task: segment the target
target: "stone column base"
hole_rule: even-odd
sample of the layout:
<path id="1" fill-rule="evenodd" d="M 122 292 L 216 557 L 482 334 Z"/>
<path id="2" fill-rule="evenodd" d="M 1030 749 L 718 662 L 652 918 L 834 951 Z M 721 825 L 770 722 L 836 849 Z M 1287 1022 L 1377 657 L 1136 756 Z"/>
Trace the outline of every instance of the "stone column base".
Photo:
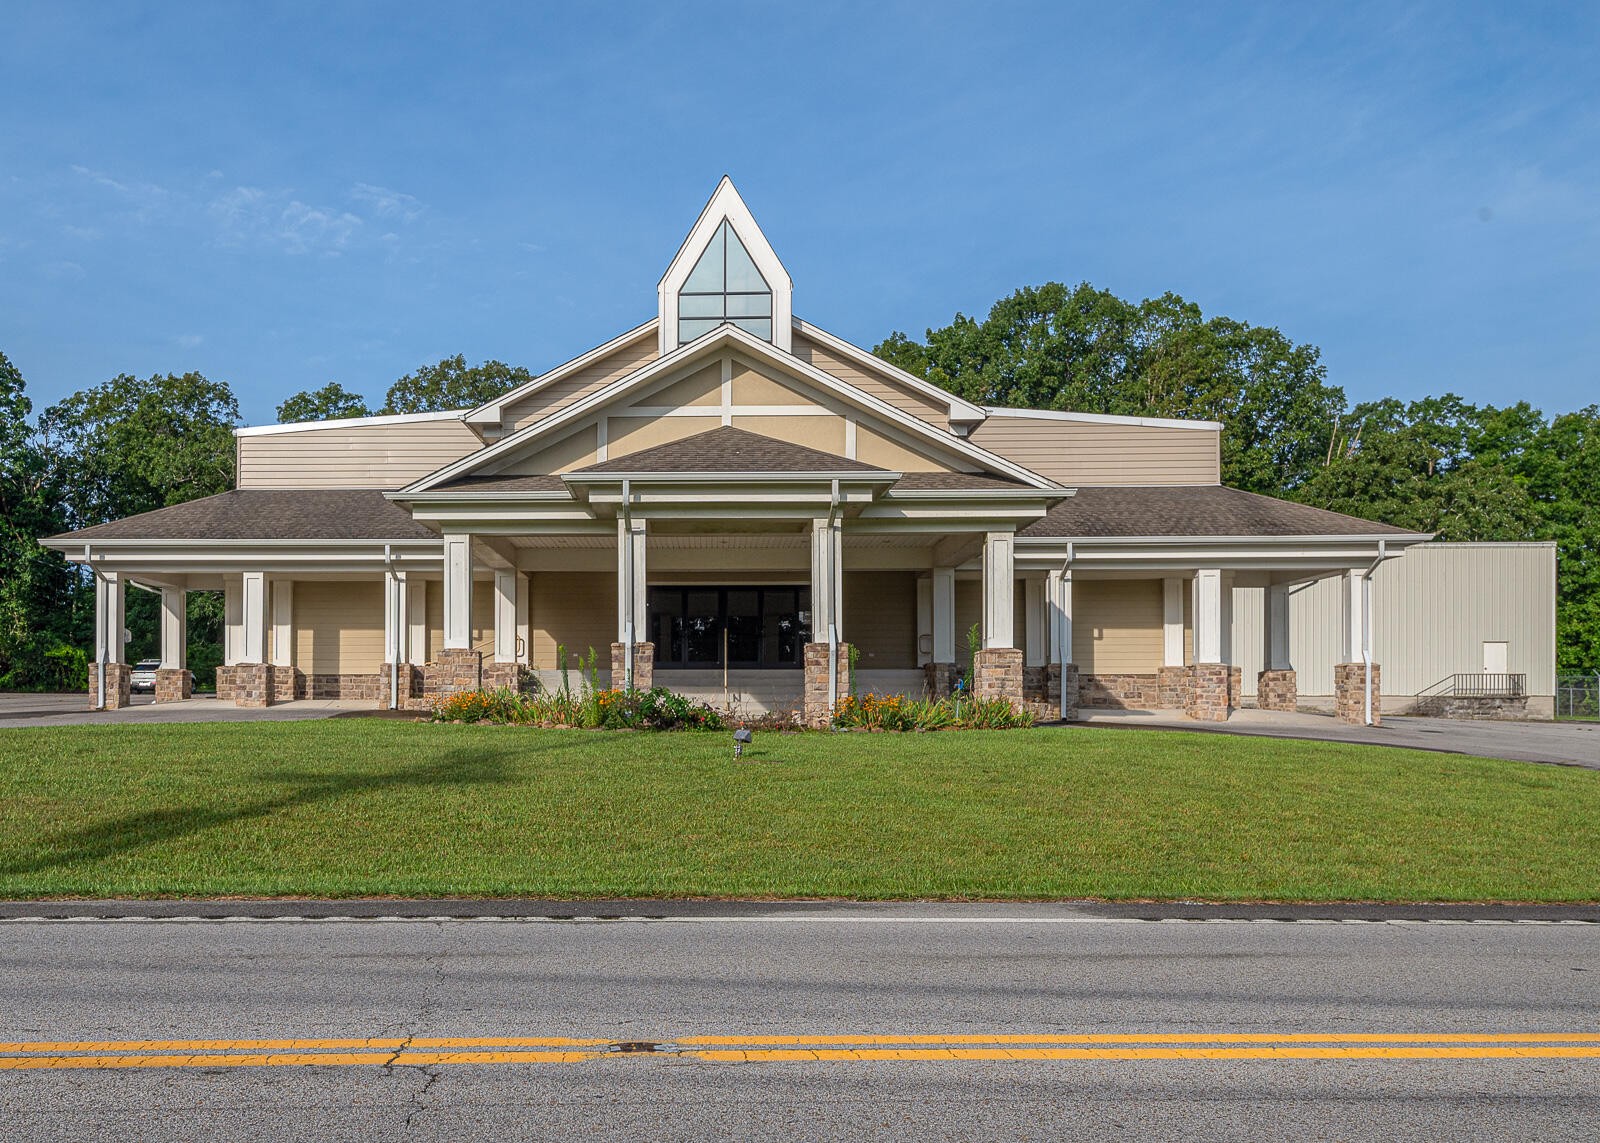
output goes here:
<path id="1" fill-rule="evenodd" d="M 930 699 L 938 700 L 951 696 L 959 673 L 956 664 L 931 662 L 923 665 L 926 691 Z"/>
<path id="2" fill-rule="evenodd" d="M 1200 721 L 1226 722 L 1231 712 L 1229 699 L 1234 668 L 1222 663 L 1197 663 L 1190 670 L 1190 682 L 1185 710 L 1190 717 Z"/>
<path id="3" fill-rule="evenodd" d="M 1075 663 L 1054 664 L 1047 666 L 1047 702 L 1049 706 L 1048 720 L 1060 719 L 1071 720 L 1077 718 L 1080 702 L 1079 669 Z M 1066 686 L 1066 701 L 1064 712 L 1061 702 L 1063 678 Z"/>
<path id="4" fill-rule="evenodd" d="M 380 709 L 389 709 L 392 694 L 397 700 L 397 710 L 416 709 L 422 694 L 422 671 L 419 666 L 409 663 L 399 663 L 397 670 L 392 664 L 384 663 L 380 668 L 377 678 L 376 706 Z"/>
<path id="5" fill-rule="evenodd" d="M 973 694 L 980 699 L 1004 699 L 1019 707 L 1024 702 L 1023 675 L 1023 652 L 1015 648 L 987 648 L 977 652 L 974 662 Z"/>
<path id="6" fill-rule="evenodd" d="M 266 708 L 272 700 L 274 670 L 270 665 L 255 663 L 219 667 L 217 671 L 217 692 L 219 700 L 225 701 L 230 700 L 238 707 Z"/>
<path id="7" fill-rule="evenodd" d="M 1257 708 L 1264 710 L 1290 712 L 1297 710 L 1297 672 L 1292 669 L 1267 669 L 1258 673 Z"/>
<path id="8" fill-rule="evenodd" d="M 468 648 L 447 648 L 439 651 L 426 675 L 426 693 L 429 698 L 443 698 L 457 693 L 480 690 L 483 683 L 482 653 Z"/>
<path id="9" fill-rule="evenodd" d="M 632 688 L 637 691 L 648 691 L 654 687 L 653 673 L 655 645 L 650 642 L 640 642 L 633 645 L 633 669 Z M 611 685 L 613 689 L 624 689 L 628 685 L 626 668 L 627 646 L 621 642 L 614 642 L 611 646 Z"/>
<path id="10" fill-rule="evenodd" d="M 297 668 L 287 665 L 271 665 L 270 670 L 269 687 L 270 699 L 273 704 L 300 700 L 307 697 L 307 685 L 304 673 Z"/>
<path id="11" fill-rule="evenodd" d="M 1341 721 L 1357 725 L 1365 725 L 1365 664 L 1358 662 L 1336 664 L 1334 669 L 1335 717 Z M 1381 666 L 1373 662 L 1372 705 L 1373 725 L 1381 725 Z"/>
<path id="12" fill-rule="evenodd" d="M 106 663 L 106 691 L 104 708 L 99 705 L 99 663 L 91 662 L 88 669 L 89 710 L 127 708 L 131 703 L 131 665 L 124 663 Z"/>
<path id="13" fill-rule="evenodd" d="M 514 662 L 487 661 L 481 665 L 481 686 L 483 690 L 518 690 L 520 683 L 520 665 Z"/>
<path id="14" fill-rule="evenodd" d="M 832 703 L 829 696 L 829 648 L 827 643 L 807 643 L 804 649 L 803 717 L 806 724 L 815 727 L 826 727 L 831 724 L 834 704 L 849 695 L 849 643 L 837 643 L 834 665 L 836 680 Z"/>
<path id="15" fill-rule="evenodd" d="M 1024 701 L 1032 706 L 1045 706 L 1051 701 L 1051 669 L 1046 666 L 1025 666 L 1022 670 L 1022 691 Z"/>
<path id="16" fill-rule="evenodd" d="M 1157 704 L 1162 709 L 1182 710 L 1187 708 L 1191 669 L 1186 666 L 1162 666 L 1157 673 Z"/>
<path id="17" fill-rule="evenodd" d="M 156 671 L 154 701 L 160 703 L 183 701 L 192 697 L 193 689 L 193 675 L 189 670 L 181 668 L 161 668 Z"/>

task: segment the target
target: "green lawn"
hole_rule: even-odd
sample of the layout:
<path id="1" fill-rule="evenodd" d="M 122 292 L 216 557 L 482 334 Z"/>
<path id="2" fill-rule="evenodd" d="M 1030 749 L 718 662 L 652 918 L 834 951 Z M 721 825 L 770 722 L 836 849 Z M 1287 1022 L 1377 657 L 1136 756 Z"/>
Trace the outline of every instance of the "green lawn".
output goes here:
<path id="1" fill-rule="evenodd" d="M 315 722 L 0 730 L 0 896 L 640 896 L 1322 899 L 1593 901 L 1600 898 L 1600 772 L 1408 751 L 1215 735 L 1080 729 L 902 735 L 759 733 L 744 762 L 732 761 L 730 735 L 563 732 L 350 719 Z"/>

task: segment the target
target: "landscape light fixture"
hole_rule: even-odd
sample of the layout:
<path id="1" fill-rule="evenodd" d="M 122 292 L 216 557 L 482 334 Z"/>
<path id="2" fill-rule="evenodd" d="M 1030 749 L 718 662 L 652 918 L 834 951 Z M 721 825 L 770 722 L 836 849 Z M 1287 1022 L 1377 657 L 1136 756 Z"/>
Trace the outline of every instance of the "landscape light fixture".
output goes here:
<path id="1" fill-rule="evenodd" d="M 740 728 L 734 732 L 734 756 L 736 760 L 742 757 L 743 750 L 746 744 L 753 742 L 753 734 L 748 728 Z"/>

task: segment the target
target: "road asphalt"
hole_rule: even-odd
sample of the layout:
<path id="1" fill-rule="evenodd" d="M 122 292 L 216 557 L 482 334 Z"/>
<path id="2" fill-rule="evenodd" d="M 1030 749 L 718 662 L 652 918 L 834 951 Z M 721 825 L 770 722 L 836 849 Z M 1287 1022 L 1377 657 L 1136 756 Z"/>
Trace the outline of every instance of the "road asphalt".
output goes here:
<path id="1" fill-rule="evenodd" d="M 1594 1139 L 1600 1129 L 1600 926 L 1582 912 L 1418 919 L 1415 908 L 1338 921 L 1329 909 L 1294 921 L 1194 913 L 1170 905 L 1143 916 L 1079 904 L 740 905 L 627 912 L 626 902 L 565 902 L 563 914 L 407 918 L 405 903 L 355 919 L 161 917 L 57 920 L 11 915 L 0 931 L 0 1138 L 38 1140 L 185 1139 L 426 1140 L 603 1137 L 609 1139 Z"/>

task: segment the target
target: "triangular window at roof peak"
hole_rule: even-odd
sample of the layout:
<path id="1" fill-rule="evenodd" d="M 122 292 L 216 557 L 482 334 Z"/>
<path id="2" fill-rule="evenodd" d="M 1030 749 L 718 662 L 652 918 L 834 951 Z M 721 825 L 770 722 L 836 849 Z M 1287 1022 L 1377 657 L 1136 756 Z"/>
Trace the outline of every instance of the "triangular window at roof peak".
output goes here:
<path id="1" fill-rule="evenodd" d="M 678 344 L 685 344 L 725 322 L 736 325 L 764 340 L 771 341 L 773 326 L 773 294 L 770 286 L 729 221 L 724 219 L 694 265 L 678 294 Z"/>

